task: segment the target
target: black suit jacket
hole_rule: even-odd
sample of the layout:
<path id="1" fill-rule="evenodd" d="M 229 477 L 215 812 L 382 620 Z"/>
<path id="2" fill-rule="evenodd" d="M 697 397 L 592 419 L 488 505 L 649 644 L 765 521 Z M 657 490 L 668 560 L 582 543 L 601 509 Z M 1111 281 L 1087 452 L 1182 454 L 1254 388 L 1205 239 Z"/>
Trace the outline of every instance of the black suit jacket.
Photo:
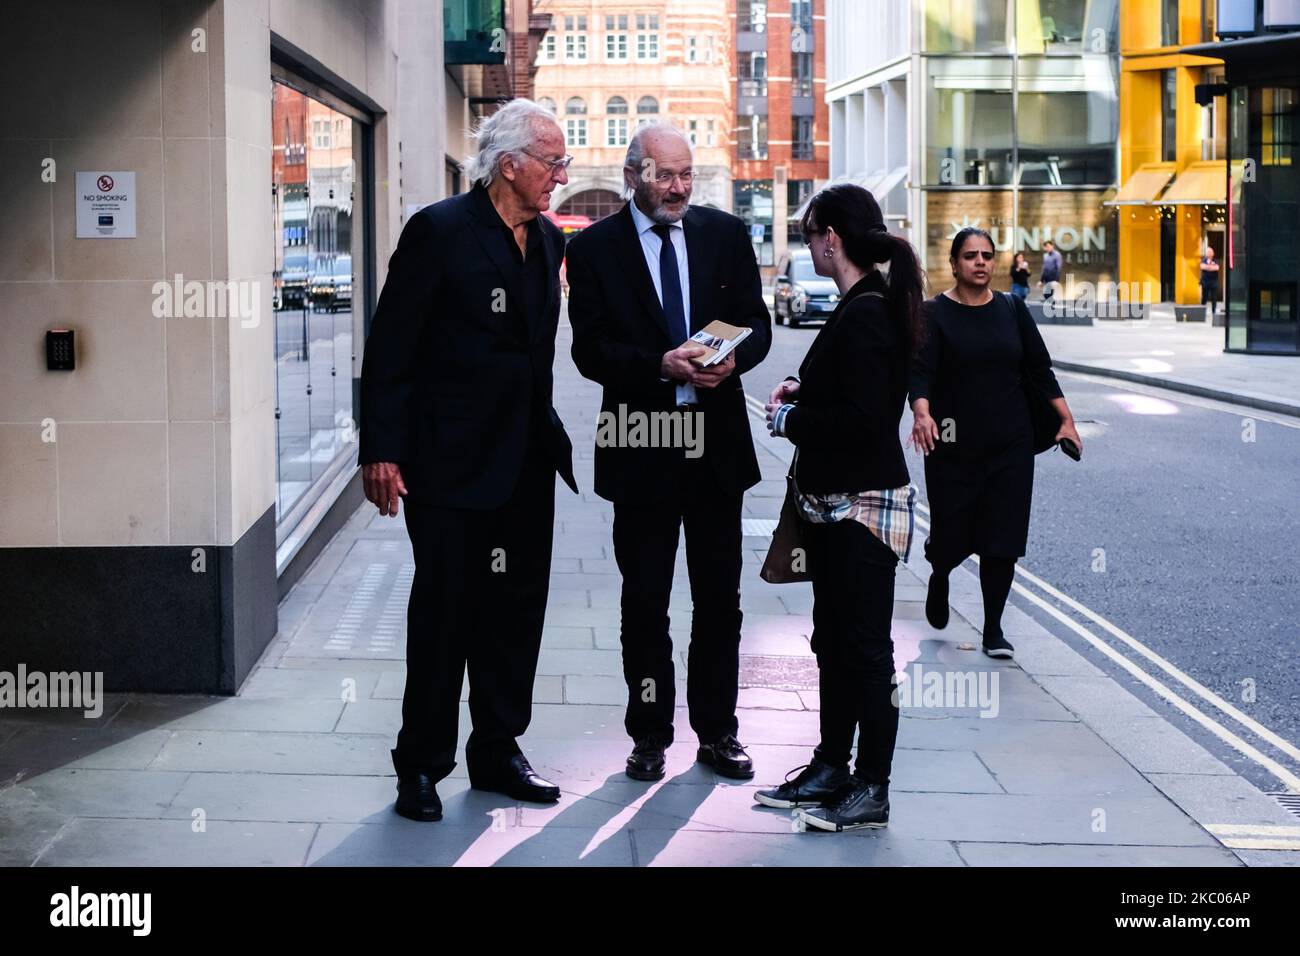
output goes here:
<path id="1" fill-rule="evenodd" d="M 628 204 L 620 210 L 587 228 L 568 245 L 569 315 L 573 330 L 572 356 L 582 375 L 604 386 L 601 410 L 617 415 L 621 404 L 630 412 L 672 411 L 676 406 L 676 383 L 660 381 L 661 356 L 683 343 L 670 340 L 667 322 L 653 283 Z M 760 475 L 752 440 L 741 376 L 762 361 L 771 345 L 770 319 L 763 297 L 757 264 L 746 226 L 737 217 L 709 207 L 690 206 L 683 221 L 689 271 L 691 332 L 695 332 L 715 319 L 754 330 L 736 350 L 736 371 L 715 389 L 696 389 L 703 420 L 702 450 L 724 492 L 739 493 L 758 482 Z M 609 501 L 657 502 L 676 489 L 686 455 L 681 448 L 598 447 L 595 452 L 595 491 Z"/>
<path id="2" fill-rule="evenodd" d="M 908 348 L 904 334 L 888 311 L 886 300 L 863 292 L 887 293 L 886 281 L 874 270 L 849 289 L 813 342 L 800 368 L 800 385 L 795 408 L 785 415 L 784 432 L 799 449 L 796 478 L 800 491 L 817 494 L 838 493 L 849 494 L 902 487 L 910 480 L 899 436 L 899 425 L 905 405 L 910 371 Z"/>
<path id="3" fill-rule="evenodd" d="M 452 508 L 486 509 L 503 505 L 514 491 L 532 430 L 564 481 L 576 492 L 571 463 L 571 443 L 552 404 L 554 347 L 560 303 L 557 267 L 563 256 L 564 237 L 544 216 L 539 216 L 548 281 L 543 310 L 524 315 L 522 293 L 504 278 L 512 272 L 499 218 L 484 187 L 477 187 L 424 208 L 408 220 L 396 248 L 365 345 L 360 394 L 360 463 L 398 462 L 412 499 Z"/>

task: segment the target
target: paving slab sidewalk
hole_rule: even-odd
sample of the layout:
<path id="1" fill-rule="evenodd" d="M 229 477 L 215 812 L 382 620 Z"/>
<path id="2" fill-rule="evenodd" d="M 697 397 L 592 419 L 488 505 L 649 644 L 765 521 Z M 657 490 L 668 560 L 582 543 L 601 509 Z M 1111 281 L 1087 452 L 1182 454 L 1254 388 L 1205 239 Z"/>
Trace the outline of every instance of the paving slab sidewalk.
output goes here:
<path id="1" fill-rule="evenodd" d="M 682 707 L 664 782 L 636 784 L 621 773 L 630 744 L 623 731 L 617 571 L 610 544 L 611 508 L 591 492 L 591 451 L 599 392 L 570 366 L 566 326 L 557 348 L 556 403 L 575 440 L 581 497 L 559 487 L 551 595 L 530 729 L 522 743 L 537 769 L 564 789 L 558 806 L 539 807 L 468 789 L 463 762 L 441 786 L 445 821 L 423 825 L 396 817 L 389 751 L 399 726 L 405 652 L 404 613 L 413 567 L 403 524 L 360 508 L 281 605 L 279 634 L 237 697 L 113 695 L 97 722 L 64 712 L 26 712 L 0 720 L 0 865 L 996 865 L 1075 866 L 1296 864 L 1300 859 L 1300 828 L 1293 817 L 1023 612 L 1009 608 L 1005 628 L 1018 647 L 1016 662 L 993 662 L 979 653 L 979 582 L 963 569 L 953 577 L 953 622 L 941 633 L 928 628 L 923 613 L 925 566 L 919 545 L 899 572 L 895 621 L 896 663 L 920 692 L 905 695 L 892 787 L 892 820 L 887 830 L 843 835 L 798 832 L 788 813 L 756 806 L 752 791 L 806 762 L 818 737 L 816 670 L 809 648 L 811 595 L 809 585 L 768 586 L 757 574 L 780 503 L 789 446 L 751 421 L 765 479 L 746 497 L 740 732 L 759 770 L 753 785 L 723 780 L 693 761 L 692 735 Z M 671 610 L 679 680 L 685 674 L 690 594 L 681 553 Z M 950 686 L 948 696 L 923 693 L 938 682 Z M 1280 839 L 1297 850 L 1255 849 Z M 462 743 L 469 712 L 462 703 Z"/>
<path id="2" fill-rule="evenodd" d="M 1039 329 L 1058 369 L 1095 374 L 1170 389 L 1213 400 L 1233 402 L 1266 411 L 1300 417 L 1300 356 L 1224 353 L 1224 330 L 1202 322 L 1175 322 L 1170 305 L 1153 306 L 1151 318 L 1144 320 L 1096 320 L 1092 326 L 1039 325 Z"/>

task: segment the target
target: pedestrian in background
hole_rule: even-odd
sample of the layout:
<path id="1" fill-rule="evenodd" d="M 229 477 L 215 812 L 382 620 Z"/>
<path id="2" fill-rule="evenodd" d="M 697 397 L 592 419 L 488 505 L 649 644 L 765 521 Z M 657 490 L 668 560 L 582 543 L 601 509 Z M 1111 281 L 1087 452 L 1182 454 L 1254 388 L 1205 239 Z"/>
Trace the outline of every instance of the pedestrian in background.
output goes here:
<path id="1" fill-rule="evenodd" d="M 1011 290 L 1014 295 L 1022 300 L 1026 299 L 1029 293 L 1030 266 L 1023 252 L 1016 252 L 1013 261 L 1010 273 L 1012 286 Z"/>
<path id="2" fill-rule="evenodd" d="M 1047 240 L 1044 244 L 1044 252 L 1039 284 L 1044 287 L 1044 299 L 1051 299 L 1054 291 L 1050 287 L 1051 283 L 1059 282 L 1063 261 L 1052 240 Z"/>
<path id="3" fill-rule="evenodd" d="M 1023 376 L 1031 376 L 1042 394 L 1049 396 L 1062 422 L 1056 439 L 1067 437 L 1083 449 L 1071 412 L 1051 369 L 1050 356 L 1023 300 L 993 293 L 990 284 L 995 247 L 988 232 L 974 227 L 961 230 L 952 241 L 950 260 L 955 286 L 925 303 L 926 337 L 913 369 L 910 394 L 914 418 L 910 444 L 923 452 L 932 528 L 924 550 L 932 568 L 926 604 L 927 621 L 938 630 L 948 624 L 949 573 L 973 553 L 980 557 L 980 582 L 984 604 L 983 651 L 991 657 L 1010 658 L 1015 650 L 1002 633 L 1001 618 L 1012 582 L 1016 560 L 1026 552 L 1034 469 L 1033 432 Z"/>
<path id="4" fill-rule="evenodd" d="M 809 764 L 781 786 L 756 792 L 756 801 L 767 806 L 796 809 L 805 825 L 832 832 L 887 825 L 889 814 L 889 779 L 899 720 L 891 629 L 896 564 L 910 552 L 915 497 L 899 436 L 911 362 L 920 340 L 923 273 L 911 244 L 887 231 L 877 200 L 860 186 L 845 184 L 828 187 L 811 199 L 800 226 L 818 275 L 833 277 L 842 299 L 809 348 L 797 377 L 789 377 L 772 391 L 767 408 L 770 432 L 787 438 L 797 447 L 794 477 L 814 597 L 812 647 L 819 665 L 820 741 Z M 848 771 L 855 730 L 859 741 L 853 774 Z M 888 281 L 875 266 L 889 263 Z"/>
<path id="5" fill-rule="evenodd" d="M 1201 305 L 1210 305 L 1210 311 L 1212 315 L 1217 311 L 1217 307 L 1220 297 L 1220 267 L 1213 247 L 1207 247 L 1205 254 L 1202 258 L 1200 263 Z"/>

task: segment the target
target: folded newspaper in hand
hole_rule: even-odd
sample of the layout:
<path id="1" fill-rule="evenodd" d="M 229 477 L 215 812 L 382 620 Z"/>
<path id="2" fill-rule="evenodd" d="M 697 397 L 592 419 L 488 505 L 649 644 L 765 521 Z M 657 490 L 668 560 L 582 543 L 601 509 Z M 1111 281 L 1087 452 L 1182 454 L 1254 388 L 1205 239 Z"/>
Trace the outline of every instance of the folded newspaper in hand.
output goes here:
<path id="1" fill-rule="evenodd" d="M 713 321 L 691 336 L 690 341 L 708 350 L 703 354 L 692 358 L 693 362 L 702 367 L 708 367 L 723 361 L 729 353 L 733 350 L 751 333 L 752 329 L 745 327 L 738 327 L 719 321 Z"/>

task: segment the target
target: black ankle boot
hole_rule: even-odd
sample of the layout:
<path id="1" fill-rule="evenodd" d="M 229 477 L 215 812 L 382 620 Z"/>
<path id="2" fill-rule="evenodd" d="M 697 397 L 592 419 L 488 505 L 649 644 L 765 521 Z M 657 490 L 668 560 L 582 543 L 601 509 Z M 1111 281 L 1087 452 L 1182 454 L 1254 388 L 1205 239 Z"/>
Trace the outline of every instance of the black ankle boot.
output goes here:
<path id="1" fill-rule="evenodd" d="M 934 629 L 941 630 L 945 628 L 949 620 L 949 582 L 947 574 L 941 574 L 937 571 L 932 573 L 929 583 L 925 608 L 926 619 Z"/>

